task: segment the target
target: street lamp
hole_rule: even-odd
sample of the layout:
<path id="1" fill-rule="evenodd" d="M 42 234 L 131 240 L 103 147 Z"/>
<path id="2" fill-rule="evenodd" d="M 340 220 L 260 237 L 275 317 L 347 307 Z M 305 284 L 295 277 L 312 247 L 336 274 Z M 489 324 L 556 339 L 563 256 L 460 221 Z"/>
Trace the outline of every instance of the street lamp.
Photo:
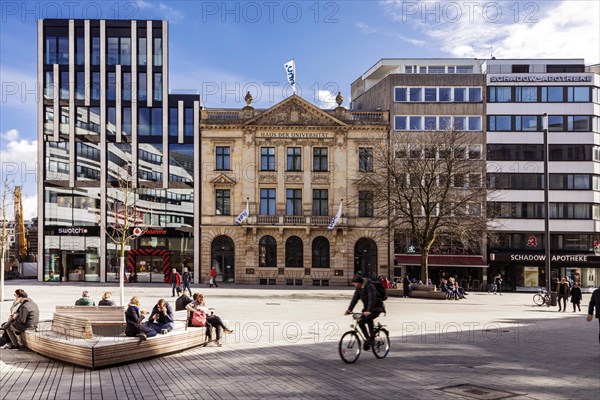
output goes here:
<path id="1" fill-rule="evenodd" d="M 551 291 L 551 272 L 550 268 L 551 266 L 550 259 L 551 259 L 550 246 L 549 211 L 550 213 L 549 204 L 549 162 L 548 139 L 548 114 L 543 112 L 542 117 L 543 138 L 544 170 L 544 231 L 545 267 L 546 289 L 550 295 Z M 554 296 L 552 303 L 556 301 Z"/>

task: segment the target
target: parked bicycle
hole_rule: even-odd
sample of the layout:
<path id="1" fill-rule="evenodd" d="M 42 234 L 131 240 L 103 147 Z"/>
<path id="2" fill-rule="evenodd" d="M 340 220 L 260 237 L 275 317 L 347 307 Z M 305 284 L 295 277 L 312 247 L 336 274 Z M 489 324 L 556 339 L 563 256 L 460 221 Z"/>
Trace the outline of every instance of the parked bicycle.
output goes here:
<path id="1" fill-rule="evenodd" d="M 537 293 L 533 296 L 533 300 L 536 305 L 541 306 L 545 304 L 548 306 L 552 305 L 551 304 L 551 298 L 549 293 L 544 289 L 539 289 Z"/>
<path id="2" fill-rule="evenodd" d="M 358 327 L 358 323 L 362 318 L 362 313 L 353 313 L 352 316 L 354 320 L 354 323 L 350 325 L 352 329 L 344 333 L 341 338 L 339 344 L 339 354 L 343 361 L 347 363 L 353 363 L 357 361 L 361 353 L 362 347 L 362 341 L 366 341 L 366 339 Z M 373 338 L 373 344 L 371 348 L 375 357 L 381 359 L 386 357 L 390 349 L 389 332 L 385 329 L 385 325 L 382 325 L 378 322 L 374 329 Z"/>

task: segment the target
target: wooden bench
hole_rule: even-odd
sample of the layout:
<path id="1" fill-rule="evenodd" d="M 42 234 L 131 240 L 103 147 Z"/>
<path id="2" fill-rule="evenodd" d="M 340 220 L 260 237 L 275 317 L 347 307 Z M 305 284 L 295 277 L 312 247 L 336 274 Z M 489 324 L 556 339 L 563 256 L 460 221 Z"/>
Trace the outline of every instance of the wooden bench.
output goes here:
<path id="1" fill-rule="evenodd" d="M 36 331 L 26 331 L 23 336 L 24 345 L 33 351 L 53 359 L 90 368 L 99 368 L 173 353 L 206 344 L 206 329 L 202 327 L 188 327 L 187 320 L 188 314 L 186 310 L 174 311 L 174 329 L 166 334 L 159 334 L 144 341 L 140 341 L 139 337 L 127 337 L 122 333 L 111 335 L 100 335 L 92 334 L 93 321 L 97 313 L 95 309 L 100 308 L 99 313 L 104 313 L 104 307 L 75 306 L 57 307 L 60 311 L 71 312 L 73 314 L 54 313 L 53 321 L 42 321 Z M 106 313 L 96 321 L 101 325 L 121 322 L 108 318 L 110 313 Z M 122 317 L 122 323 L 125 325 L 123 307 L 117 307 Z M 118 316 L 115 309 L 112 317 Z M 87 317 L 81 317 L 83 311 Z"/>
<path id="2" fill-rule="evenodd" d="M 56 306 L 55 311 L 60 314 L 80 317 L 89 319 L 94 334 L 106 336 L 115 335 L 124 333 L 126 324 L 125 321 L 125 307 L 119 306 Z"/>
<path id="3" fill-rule="evenodd" d="M 409 297 L 414 298 L 425 298 L 443 300 L 447 299 L 447 293 L 440 291 L 434 291 L 435 286 L 429 285 L 414 285 L 414 284 L 410 286 L 411 290 L 409 292 Z"/>

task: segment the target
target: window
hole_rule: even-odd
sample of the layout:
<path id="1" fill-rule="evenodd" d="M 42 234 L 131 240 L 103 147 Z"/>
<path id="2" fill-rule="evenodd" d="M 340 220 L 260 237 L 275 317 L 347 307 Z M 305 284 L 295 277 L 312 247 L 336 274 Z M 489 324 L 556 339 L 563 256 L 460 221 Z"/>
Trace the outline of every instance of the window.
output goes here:
<path id="1" fill-rule="evenodd" d="M 516 116 L 515 121 L 515 130 L 520 131 L 538 131 L 538 116 Z"/>
<path id="2" fill-rule="evenodd" d="M 107 135 L 115 135 L 116 133 L 116 108 L 114 107 L 107 107 L 107 111 L 106 130 Z"/>
<path id="3" fill-rule="evenodd" d="M 451 101 L 451 95 L 452 89 L 450 88 L 439 88 L 439 101 L 442 102 L 447 102 Z"/>
<path id="4" fill-rule="evenodd" d="M 369 191 L 359 191 L 359 204 L 358 217 L 373 217 L 373 192 Z"/>
<path id="5" fill-rule="evenodd" d="M 428 73 L 433 74 L 441 74 L 445 73 L 445 67 L 443 66 L 429 66 L 428 69 Z"/>
<path id="6" fill-rule="evenodd" d="M 467 148 L 463 146 L 457 146 L 454 150 L 454 158 L 457 159 L 466 159 L 467 156 L 466 151 L 467 153 Z"/>
<path id="7" fill-rule="evenodd" d="M 57 63 L 57 38 L 54 36 L 46 36 L 45 45 L 45 64 L 51 65 Z"/>
<path id="8" fill-rule="evenodd" d="M 121 126 L 123 135 L 131 135 L 132 131 L 131 132 L 132 116 L 132 109 L 129 107 L 123 107 L 122 110 L 122 124 Z"/>
<path id="9" fill-rule="evenodd" d="M 146 136 L 150 134 L 150 109 L 145 107 L 141 107 L 139 108 L 138 109 L 138 134 L 141 135 L 146 135 Z"/>
<path id="10" fill-rule="evenodd" d="M 470 174 L 468 175 L 469 181 L 468 186 L 471 188 L 481 188 L 482 182 L 482 178 L 481 174 Z"/>
<path id="11" fill-rule="evenodd" d="M 454 101 L 457 102 L 465 102 L 466 100 L 466 88 L 454 88 Z"/>
<path id="12" fill-rule="evenodd" d="M 286 189 L 286 215 L 291 216 L 302 216 L 302 189 Z"/>
<path id="13" fill-rule="evenodd" d="M 590 145 L 570 145 L 566 144 L 562 145 L 553 145 L 549 145 L 550 161 L 594 161 L 593 152 L 598 148 Z"/>
<path id="14" fill-rule="evenodd" d="M 275 171 L 275 147 L 261 147 L 261 171 Z"/>
<path id="15" fill-rule="evenodd" d="M 119 48 L 120 64 L 123 65 L 129 66 L 131 63 L 131 38 L 127 37 L 121 37 L 120 39 L 119 37 L 120 46 Z"/>
<path id="16" fill-rule="evenodd" d="M 78 100 L 84 100 L 85 98 L 85 73 L 77 70 L 76 75 L 76 86 L 75 99 Z"/>
<path id="17" fill-rule="evenodd" d="M 537 102 L 538 98 L 537 94 L 538 90 L 537 87 L 515 87 L 515 102 Z"/>
<path id="18" fill-rule="evenodd" d="M 153 54 L 153 65 L 156 66 L 162 66 L 162 38 L 158 37 L 154 37 Z"/>
<path id="19" fill-rule="evenodd" d="M 563 116 L 552 115 L 548 115 L 548 130 L 551 131 L 564 131 L 564 120 Z"/>
<path id="20" fill-rule="evenodd" d="M 145 32 L 138 32 L 138 65 L 139 65 L 143 66 L 147 64 L 147 41 L 146 37 L 141 37 L 142 35 L 145 36 Z"/>
<path id="21" fill-rule="evenodd" d="M 564 87 L 556 86 L 552 87 L 541 87 L 542 97 L 542 102 L 564 102 Z"/>
<path id="22" fill-rule="evenodd" d="M 276 195 L 276 189 L 260 189 L 260 215 L 275 215 Z"/>
<path id="23" fill-rule="evenodd" d="M 440 116 L 439 119 L 438 129 L 441 130 L 448 130 L 452 128 L 452 118 L 449 116 Z"/>
<path id="24" fill-rule="evenodd" d="M 456 73 L 464 73 L 469 74 L 473 73 L 473 66 L 462 66 L 458 65 L 460 66 L 456 66 Z"/>
<path id="25" fill-rule="evenodd" d="M 454 119 L 454 129 L 460 131 L 465 130 L 466 128 L 466 117 L 460 116 L 455 116 Z"/>
<path id="26" fill-rule="evenodd" d="M 52 71 L 45 71 L 45 79 L 44 94 L 44 98 L 47 99 L 53 99 L 54 95 L 54 75 Z"/>
<path id="27" fill-rule="evenodd" d="M 147 77 L 146 73 L 138 73 L 138 80 L 137 84 L 138 88 L 138 100 L 142 101 L 146 101 L 147 99 Z"/>
<path id="28" fill-rule="evenodd" d="M 424 129 L 427 130 L 436 130 L 437 126 L 437 117 L 431 116 L 425 116 L 424 119 Z"/>
<path id="29" fill-rule="evenodd" d="M 582 174 L 550 174 L 549 185 L 550 190 L 592 190 L 592 180 L 590 175 Z"/>
<path id="30" fill-rule="evenodd" d="M 330 268 L 330 245 L 328 239 L 322 236 L 319 236 L 314 239 L 312 243 L 312 268 Z"/>
<path id="31" fill-rule="evenodd" d="M 471 146 L 469 149 L 469 159 L 472 160 L 480 160 L 482 157 L 482 150 L 480 145 L 474 145 L 476 146 Z"/>
<path id="32" fill-rule="evenodd" d="M 324 147 L 314 147 L 313 150 L 313 171 L 328 171 L 328 148 Z"/>
<path id="33" fill-rule="evenodd" d="M 529 65 L 523 64 L 513 64 L 512 67 L 512 73 L 529 73 Z"/>
<path id="34" fill-rule="evenodd" d="M 162 88 L 163 84 L 162 79 L 162 73 L 154 73 L 153 82 L 153 100 L 156 101 L 162 101 Z"/>
<path id="35" fill-rule="evenodd" d="M 437 89 L 435 88 L 425 88 L 425 101 L 428 102 L 436 102 L 437 100 Z"/>
<path id="36" fill-rule="evenodd" d="M 591 92 L 589 87 L 567 87 L 567 96 L 568 102 L 591 102 Z"/>
<path id="37" fill-rule="evenodd" d="M 99 36 L 92 36 L 92 45 L 91 64 L 94 65 L 100 65 L 100 40 Z"/>
<path id="38" fill-rule="evenodd" d="M 64 36 L 60 36 L 62 37 L 58 37 L 58 52 L 57 56 L 58 64 L 63 65 L 68 65 L 69 63 L 69 41 L 68 37 Z"/>
<path id="39" fill-rule="evenodd" d="M 557 219 L 592 219 L 592 209 L 591 204 L 581 203 L 549 203 L 549 217 Z"/>
<path id="40" fill-rule="evenodd" d="M 265 268 L 277 268 L 277 247 L 276 240 L 271 236 L 266 235 L 262 237 L 259 242 L 259 267 Z"/>
<path id="41" fill-rule="evenodd" d="M 407 128 L 407 117 L 405 116 L 395 116 L 394 121 L 394 129 L 397 130 L 406 130 Z"/>
<path id="42" fill-rule="evenodd" d="M 406 102 L 407 100 L 407 88 L 405 87 L 396 87 L 394 90 L 394 101 L 397 102 Z"/>
<path id="43" fill-rule="evenodd" d="M 122 88 L 122 100 L 125 101 L 131 101 L 132 97 L 131 92 L 132 94 L 132 88 L 131 73 L 129 72 L 123 72 L 122 75 L 121 90 Z"/>
<path id="44" fill-rule="evenodd" d="M 511 131 L 511 116 L 489 116 L 488 127 L 488 131 Z"/>
<path id="45" fill-rule="evenodd" d="M 193 136 L 194 134 L 194 109 L 190 107 L 185 107 L 184 110 L 184 136 Z"/>
<path id="46" fill-rule="evenodd" d="M 473 131 L 479 131 L 482 129 L 481 122 L 481 117 L 477 116 L 471 116 L 469 117 L 468 118 L 468 130 Z"/>
<path id="47" fill-rule="evenodd" d="M 178 136 L 178 108 L 176 107 L 173 107 L 169 108 L 169 118 L 168 122 L 169 126 L 168 128 L 169 136 Z"/>
<path id="48" fill-rule="evenodd" d="M 230 170 L 230 147 L 226 146 L 216 146 L 216 170 Z"/>
<path id="49" fill-rule="evenodd" d="M 301 147 L 287 147 L 287 171 L 302 171 L 301 154 Z"/>
<path id="50" fill-rule="evenodd" d="M 91 85 L 92 83 L 91 92 L 91 100 L 100 100 L 100 73 L 98 72 L 92 72 L 92 80 Z"/>
<path id="51" fill-rule="evenodd" d="M 216 189 L 216 215 L 230 215 L 230 189 Z"/>
<path id="52" fill-rule="evenodd" d="M 60 73 L 60 99 L 63 100 L 69 100 L 69 72 L 67 71 L 63 71 L 61 72 Z"/>
<path id="53" fill-rule="evenodd" d="M 76 112 L 75 133 L 79 135 L 100 134 L 100 111 L 99 107 L 77 107 Z"/>
<path id="54" fill-rule="evenodd" d="M 115 65 L 119 64 L 119 42 L 118 44 L 119 39 L 116 37 L 108 37 L 107 46 L 107 65 Z"/>
<path id="55" fill-rule="evenodd" d="M 422 117 L 418 116 L 410 116 L 409 119 L 409 130 L 422 130 Z"/>
<path id="56" fill-rule="evenodd" d="M 469 102 L 481 102 L 482 100 L 481 92 L 481 88 L 477 87 L 478 88 L 469 88 Z"/>
<path id="57" fill-rule="evenodd" d="M 75 64 L 78 65 L 84 65 L 84 49 L 85 51 L 83 32 L 79 33 L 78 31 L 75 41 L 75 57 L 76 55 Z"/>
<path id="58" fill-rule="evenodd" d="M 489 96 L 489 102 L 511 102 L 512 98 L 511 87 L 490 87 L 489 90 L 490 91 Z"/>
<path id="59" fill-rule="evenodd" d="M 543 161 L 542 145 L 533 145 L 503 144 L 487 144 L 487 160 L 494 161 Z M 552 149 L 551 151 L 551 158 L 552 156 Z"/>
<path id="60" fill-rule="evenodd" d="M 107 89 L 106 87 L 107 93 L 106 91 L 107 100 L 111 101 L 115 101 L 116 99 L 116 73 L 114 72 L 108 72 L 107 77 Z"/>
<path id="61" fill-rule="evenodd" d="M 162 108 L 152 108 L 151 117 L 151 135 L 156 136 L 162 136 Z"/>
<path id="62" fill-rule="evenodd" d="M 586 132 L 591 130 L 591 122 L 590 117 L 586 116 L 567 116 L 567 130 L 570 131 L 586 131 Z"/>
<path id="63" fill-rule="evenodd" d="M 373 172 L 373 148 L 359 148 L 359 172 Z"/>
<path id="64" fill-rule="evenodd" d="M 543 179 L 543 174 L 539 174 L 531 173 L 527 174 L 517 173 L 487 173 L 488 187 L 492 189 L 501 189 L 524 190 L 540 190 L 544 188 Z"/>
<path id="65" fill-rule="evenodd" d="M 409 88 L 409 101 L 414 102 L 418 102 L 422 101 L 422 89 L 420 88 Z"/>
<path id="66" fill-rule="evenodd" d="M 313 189 L 313 199 L 312 216 L 328 216 L 328 189 Z"/>
<path id="67" fill-rule="evenodd" d="M 303 243 L 301 239 L 297 236 L 291 236 L 286 240 L 285 249 L 285 267 L 299 268 L 303 268 Z"/>
<path id="68" fill-rule="evenodd" d="M 464 174 L 457 174 L 453 175 L 453 187 L 458 188 L 464 188 L 466 185 L 466 175 Z"/>

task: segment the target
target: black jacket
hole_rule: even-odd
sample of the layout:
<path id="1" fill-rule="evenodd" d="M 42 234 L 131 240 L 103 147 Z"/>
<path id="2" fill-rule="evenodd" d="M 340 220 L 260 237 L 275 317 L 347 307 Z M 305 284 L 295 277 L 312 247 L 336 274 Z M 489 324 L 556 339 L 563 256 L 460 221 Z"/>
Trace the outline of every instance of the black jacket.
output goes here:
<path id="1" fill-rule="evenodd" d="M 188 270 L 188 272 L 184 272 L 182 275 L 182 279 L 183 283 L 190 283 L 191 281 L 191 274 Z"/>
<path id="2" fill-rule="evenodd" d="M 186 306 L 194 300 L 188 296 L 182 295 L 176 299 L 175 304 L 175 310 L 178 311 L 185 310 Z"/>
<path id="3" fill-rule="evenodd" d="M 357 303 L 359 299 L 362 300 L 364 306 L 362 311 L 375 312 L 383 312 L 384 310 L 383 302 L 378 295 L 377 290 L 373 284 L 369 282 L 369 280 L 365 278 L 363 281 L 363 284 L 360 289 L 356 289 L 354 293 L 353 297 L 349 306 L 349 310 L 353 310 Z"/>
<path id="4" fill-rule="evenodd" d="M 152 310 L 152 311 L 148 320 L 151 322 L 154 322 L 160 324 L 165 324 L 171 322 L 173 322 L 173 311 L 171 307 L 167 302 L 166 305 L 167 311 L 166 315 L 159 312 L 158 309 L 158 305 L 155 305 Z M 159 317 L 155 322 L 153 317 L 156 313 Z"/>
<path id="5" fill-rule="evenodd" d="M 582 293 L 580 288 L 579 287 L 575 287 L 571 290 L 570 295 L 571 293 L 571 302 L 574 303 L 578 303 L 581 301 L 582 297 Z"/>
<path id="6" fill-rule="evenodd" d="M 138 327 L 142 322 L 145 317 L 141 313 L 138 307 L 131 305 L 127 308 L 125 313 L 126 325 L 126 330 L 125 332 L 127 336 L 134 336 L 141 332 Z"/>
<path id="7" fill-rule="evenodd" d="M 595 316 L 596 318 L 600 318 L 600 287 L 593 292 L 589 303 L 588 314 L 589 315 L 594 315 L 594 307 L 595 309 Z"/>
<path id="8" fill-rule="evenodd" d="M 36 329 L 39 321 L 39 309 L 36 303 L 29 299 L 30 298 L 26 298 L 21 302 L 21 306 L 17 309 L 17 316 L 13 326 L 17 331 L 22 331 Z"/>

